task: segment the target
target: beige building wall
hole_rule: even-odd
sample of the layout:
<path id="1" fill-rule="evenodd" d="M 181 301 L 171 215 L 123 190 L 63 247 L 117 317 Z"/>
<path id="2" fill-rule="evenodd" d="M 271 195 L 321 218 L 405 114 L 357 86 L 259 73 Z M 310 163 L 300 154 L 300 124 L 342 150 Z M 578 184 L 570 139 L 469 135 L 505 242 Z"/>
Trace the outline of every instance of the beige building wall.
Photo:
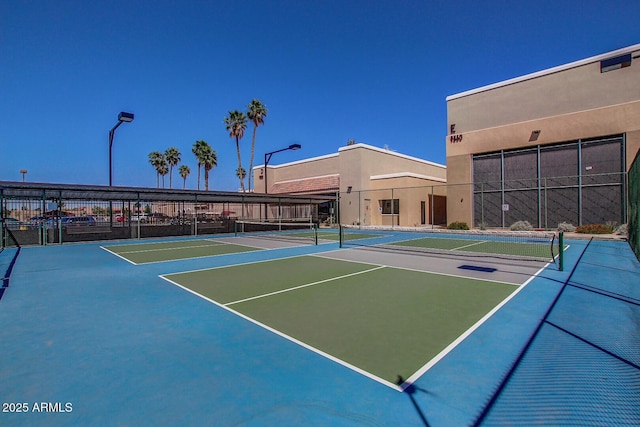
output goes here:
<path id="1" fill-rule="evenodd" d="M 447 223 L 458 222 L 465 222 L 472 225 L 473 200 L 472 187 L 471 182 L 473 181 L 471 163 L 471 156 L 468 154 L 447 157 L 448 175 L 446 196 L 447 194 Z"/>
<path id="2" fill-rule="evenodd" d="M 339 174 L 339 167 L 338 154 L 333 154 L 322 156 L 289 163 L 281 165 L 273 165 L 269 164 L 266 169 L 267 177 L 266 181 L 268 188 L 268 193 L 273 192 L 273 187 L 276 183 L 284 181 L 290 181 L 329 175 Z M 256 193 L 265 193 L 265 169 L 264 165 L 259 165 L 253 170 Z"/>
<path id="3" fill-rule="evenodd" d="M 378 201 L 372 214 L 372 225 L 395 225 L 406 226 L 439 225 L 443 223 L 443 213 L 446 219 L 446 212 L 442 212 L 437 215 L 431 208 L 434 197 L 446 197 L 446 186 L 444 181 L 437 181 L 424 176 L 404 175 L 392 176 L 376 176 L 371 179 L 373 199 Z M 399 203 L 399 214 L 384 214 L 380 212 L 381 200 L 392 200 L 397 199 Z"/>
<path id="4" fill-rule="evenodd" d="M 447 98 L 448 123 L 450 132 L 446 139 L 448 196 L 447 201 L 448 222 L 463 221 L 472 224 L 473 209 L 472 196 L 472 155 L 482 153 L 543 145 L 620 134 L 625 134 L 627 171 L 640 146 L 640 63 L 637 59 L 640 55 L 640 44 L 617 51 L 452 96 Z M 633 59 L 631 66 L 601 73 L 601 61 L 630 53 Z M 538 138 L 533 138 L 535 130 Z"/>
<path id="5" fill-rule="evenodd" d="M 431 214 L 428 210 L 430 205 L 430 195 L 441 197 L 440 202 L 445 196 L 446 166 L 388 150 L 359 143 L 343 147 L 335 154 L 307 159 L 301 161 L 267 167 L 269 193 L 274 194 L 285 182 L 290 190 L 296 182 L 302 186 L 312 180 L 317 184 L 327 181 L 327 177 L 339 176 L 340 216 L 342 222 L 348 224 L 377 225 L 391 224 L 410 225 L 420 225 L 422 218 L 422 201 L 427 209 L 425 213 L 426 221 L 430 224 Z M 382 214 L 380 210 L 381 200 L 390 200 L 400 198 L 400 214 Z M 255 186 L 257 192 L 264 192 L 264 165 L 254 168 Z M 316 186 L 315 193 L 326 193 L 331 191 Z"/>
<path id="6" fill-rule="evenodd" d="M 340 148 L 340 188 L 341 198 L 340 211 L 341 221 L 346 224 L 377 225 L 396 225 L 407 226 L 422 225 L 421 201 L 426 203 L 426 224 L 430 224 L 429 202 L 427 196 L 432 186 L 442 186 L 446 181 L 446 166 L 391 151 L 362 144 L 355 144 Z M 383 214 L 380 210 L 382 201 L 399 199 L 399 213 Z M 435 194 L 444 192 L 440 188 Z M 352 192 L 348 193 L 350 186 Z"/>
<path id="7" fill-rule="evenodd" d="M 404 226 L 439 225 L 445 222 L 446 212 L 439 213 L 432 211 L 431 206 L 438 203 L 446 198 L 446 184 L 442 181 L 437 181 L 416 175 L 399 173 L 371 177 L 369 190 L 353 190 L 349 193 L 341 193 L 342 223 L 357 225 L 395 225 Z M 399 209 L 388 212 L 384 212 L 384 204 L 392 200 L 397 200 Z"/>

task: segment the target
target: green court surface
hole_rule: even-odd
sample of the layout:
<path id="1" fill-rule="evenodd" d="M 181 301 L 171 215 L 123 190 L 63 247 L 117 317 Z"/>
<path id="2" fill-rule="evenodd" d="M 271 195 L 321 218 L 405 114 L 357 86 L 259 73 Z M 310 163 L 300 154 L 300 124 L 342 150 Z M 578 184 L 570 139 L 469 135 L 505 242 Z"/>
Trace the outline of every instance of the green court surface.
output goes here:
<path id="1" fill-rule="evenodd" d="M 517 285 L 391 267 L 312 256 L 299 256 L 285 259 L 167 275 L 165 279 L 272 330 L 277 333 L 383 382 L 395 384 L 398 376 L 411 377 L 518 289 Z"/>
<path id="2" fill-rule="evenodd" d="M 135 264 L 139 264 L 200 257 L 220 255 L 234 253 L 263 250 L 261 248 L 227 243 L 220 240 L 206 239 L 200 240 L 184 240 L 155 243 L 151 243 L 103 246 L 104 249 Z"/>
<path id="3" fill-rule="evenodd" d="M 448 251 L 455 251 L 503 255 L 510 255 L 535 258 L 546 258 L 551 259 L 553 256 L 551 242 L 503 241 L 499 240 L 477 239 L 466 239 L 425 237 L 391 243 L 391 245 L 396 246 L 408 247 L 422 249 L 434 249 Z M 556 241 L 553 254 L 558 254 L 558 246 Z"/>

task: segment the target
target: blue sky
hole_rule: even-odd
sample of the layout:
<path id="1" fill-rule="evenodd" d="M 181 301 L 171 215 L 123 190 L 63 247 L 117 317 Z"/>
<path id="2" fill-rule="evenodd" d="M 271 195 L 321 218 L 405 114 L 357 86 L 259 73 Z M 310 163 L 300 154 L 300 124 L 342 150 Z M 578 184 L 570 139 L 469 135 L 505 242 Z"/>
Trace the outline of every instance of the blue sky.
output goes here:
<path id="1" fill-rule="evenodd" d="M 147 154 L 174 146 L 182 152 L 182 163 L 192 167 L 186 188 L 196 188 L 196 161 L 191 151 L 194 141 L 204 139 L 217 151 L 218 163 L 211 176 L 210 189 L 232 191 L 238 190 L 236 148 L 222 121 L 231 109 L 243 110 L 256 97 L 269 108 L 265 124 L 258 129 L 254 166 L 263 163 L 265 153 L 299 142 L 303 149 L 274 154 L 271 165 L 334 153 L 350 139 L 445 164 L 446 96 L 640 43 L 640 4 L 637 0 L 581 1 L 348 1 L 265 0 L 227 1 L 45 1 L 0 0 L 0 180 L 21 181 L 20 169 L 27 169 L 27 181 L 107 185 L 108 181 L 108 131 L 116 124 L 119 111 L 134 112 L 136 121 L 118 127 L 113 148 L 114 185 L 156 187 L 156 175 Z M 243 166 L 248 169 L 252 124 L 241 142 Z M 181 179 L 175 173 L 173 187 L 182 188 Z"/>

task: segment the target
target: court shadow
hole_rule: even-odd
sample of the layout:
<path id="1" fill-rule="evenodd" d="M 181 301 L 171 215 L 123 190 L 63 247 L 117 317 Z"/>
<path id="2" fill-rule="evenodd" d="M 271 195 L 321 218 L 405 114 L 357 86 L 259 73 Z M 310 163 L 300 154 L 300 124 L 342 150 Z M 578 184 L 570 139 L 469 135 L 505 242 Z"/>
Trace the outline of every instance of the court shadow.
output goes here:
<path id="1" fill-rule="evenodd" d="M 421 388 L 417 386 L 413 383 L 407 383 L 400 374 L 397 378 L 396 384 L 403 388 L 403 392 L 407 394 L 413 405 L 424 426 L 429 427 L 430 425 L 427 420 L 426 416 L 418 404 L 414 396 L 415 392 L 421 392 L 431 394 L 428 390 Z"/>

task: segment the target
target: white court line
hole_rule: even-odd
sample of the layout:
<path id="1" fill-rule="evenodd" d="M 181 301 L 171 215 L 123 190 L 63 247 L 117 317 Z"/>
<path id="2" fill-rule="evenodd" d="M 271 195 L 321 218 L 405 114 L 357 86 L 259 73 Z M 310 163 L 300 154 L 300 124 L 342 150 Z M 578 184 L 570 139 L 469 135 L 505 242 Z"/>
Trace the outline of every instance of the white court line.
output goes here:
<path id="1" fill-rule="evenodd" d="M 402 389 L 415 382 L 430 369 L 434 366 L 456 347 L 469 336 L 474 332 L 500 309 L 510 301 L 544 270 L 552 263 L 548 263 L 541 268 L 515 291 L 511 294 L 479 320 L 428 362 L 421 368 L 408 378 L 402 385 Z"/>
<path id="2" fill-rule="evenodd" d="M 375 271 L 386 267 L 384 266 L 378 266 L 378 267 L 349 274 L 335 277 L 294 287 L 264 294 L 235 301 L 224 304 L 228 306 L 248 301 L 257 299 L 264 298 L 274 295 L 292 291 L 316 285 L 353 276 Z"/>
<path id="3" fill-rule="evenodd" d="M 167 276 L 184 274 L 204 271 L 221 269 L 226 268 L 242 266 L 251 264 L 267 262 L 282 260 L 307 256 L 310 254 L 302 254 L 300 255 L 293 255 L 275 259 L 271 258 L 260 260 L 246 262 L 242 262 L 235 264 L 222 265 L 220 266 L 189 270 L 172 273 L 167 274 Z M 239 253 L 232 253 L 230 254 L 224 254 L 227 255 L 236 255 Z M 267 250 L 273 250 L 271 249 L 264 249 Z M 246 253 L 245 251 L 241 253 Z"/>
<path id="4" fill-rule="evenodd" d="M 517 286 L 522 286 L 522 283 L 517 283 L 493 280 L 491 279 L 486 279 L 470 276 L 459 275 L 448 273 L 444 273 L 407 267 L 388 265 L 383 265 L 389 268 L 409 271 L 440 276 L 445 276 L 464 279 L 468 279 L 483 282 L 503 284 Z M 338 252 L 346 249 L 339 249 L 341 250 L 322 252 L 324 253 L 309 254 L 309 256 L 313 256 L 328 259 L 348 262 L 381 266 L 381 264 L 363 261 L 343 259 L 324 255 L 331 252 Z M 422 256 L 419 254 L 411 254 L 417 257 Z M 406 254 L 402 256 L 407 256 Z"/>
<path id="5" fill-rule="evenodd" d="M 482 244 L 489 242 L 485 240 L 486 241 L 479 241 L 471 244 L 465 245 L 455 248 L 450 249 L 450 251 L 458 250 L 469 247 Z"/>
<path id="6" fill-rule="evenodd" d="M 102 246 L 99 247 L 115 256 L 120 258 L 134 265 L 138 265 L 138 264 L 112 251 L 106 247 Z"/>
<path id="7" fill-rule="evenodd" d="M 131 251 L 123 251 L 119 253 L 123 254 L 144 253 L 151 252 L 155 252 L 175 250 L 188 249 L 193 248 L 214 247 L 228 245 L 227 243 L 223 242 L 222 243 L 210 244 L 205 245 L 185 246 L 181 246 L 165 248 L 148 249 Z"/>
<path id="8" fill-rule="evenodd" d="M 243 314 L 229 307 L 229 305 L 252 299 L 259 298 L 337 279 L 333 278 L 272 293 L 224 304 L 215 301 L 179 284 L 163 275 L 158 277 L 177 286 L 250 322 L 303 347 L 364 376 L 389 387 L 397 391 L 402 392 L 434 366 L 513 298 L 544 270 L 550 263 L 546 264 L 541 268 L 523 284 L 517 284 L 505 282 L 499 282 L 463 276 L 439 273 L 400 267 L 392 267 L 375 263 L 371 263 L 327 257 L 320 254 L 295 255 L 287 258 L 294 258 L 302 256 L 315 256 L 323 258 L 354 263 L 372 265 L 377 267 L 371 269 L 346 275 L 340 277 L 345 277 L 385 268 L 396 268 L 423 273 L 446 276 L 450 276 L 492 283 L 501 283 L 518 286 L 517 289 L 456 339 L 437 355 L 430 360 L 412 375 L 400 386 L 386 380 L 308 344 Z M 228 266 L 201 269 L 192 271 L 203 271 L 230 267 Z M 268 262 L 274 260 L 261 260 L 250 263 Z M 167 274 L 169 276 L 183 274 L 187 272 Z"/>
<path id="9" fill-rule="evenodd" d="M 120 252 L 125 254 L 136 253 L 154 252 L 157 251 L 177 249 L 184 249 L 206 247 L 212 247 L 235 245 L 255 249 L 255 251 L 271 250 L 273 248 L 266 248 L 237 243 L 224 242 L 221 237 L 219 244 L 217 241 L 219 239 L 204 239 L 202 240 L 218 243 L 213 245 L 203 245 L 179 247 L 143 250 L 137 251 L 130 251 Z M 153 261 L 138 263 L 132 261 L 111 250 L 104 246 L 99 246 L 104 250 L 134 265 L 142 265 L 162 263 L 177 261 L 191 260 L 204 258 L 208 258 L 216 256 L 232 256 L 246 252 L 233 252 L 221 254 L 214 254 L 198 256 L 192 256 L 185 258 L 174 258 L 165 260 Z M 124 245 L 111 245 L 114 246 L 121 247 Z M 136 245 L 145 245 L 145 243 L 135 244 Z M 194 240 L 180 240 L 183 241 L 196 241 Z M 146 243 L 149 245 L 158 243 Z"/>
<path id="10" fill-rule="evenodd" d="M 172 284 L 181 288 L 186 291 L 207 301 L 238 316 L 281 337 L 290 341 L 302 347 L 328 359 L 362 375 L 391 388 L 402 393 L 403 389 L 395 384 L 370 373 L 360 368 L 334 356 L 310 345 L 256 320 L 235 310 L 202 295 L 169 279 L 161 274 L 159 277 Z"/>
<path id="11" fill-rule="evenodd" d="M 245 243 L 239 243 L 235 241 L 227 241 L 230 239 L 242 239 L 243 237 L 238 236 L 240 237 L 223 237 L 215 239 L 206 239 L 204 240 L 213 241 L 219 241 L 224 244 L 229 245 L 241 246 L 246 247 L 264 250 L 275 249 L 280 249 L 278 248 L 272 248 L 261 246 L 257 246 L 253 244 Z"/>

